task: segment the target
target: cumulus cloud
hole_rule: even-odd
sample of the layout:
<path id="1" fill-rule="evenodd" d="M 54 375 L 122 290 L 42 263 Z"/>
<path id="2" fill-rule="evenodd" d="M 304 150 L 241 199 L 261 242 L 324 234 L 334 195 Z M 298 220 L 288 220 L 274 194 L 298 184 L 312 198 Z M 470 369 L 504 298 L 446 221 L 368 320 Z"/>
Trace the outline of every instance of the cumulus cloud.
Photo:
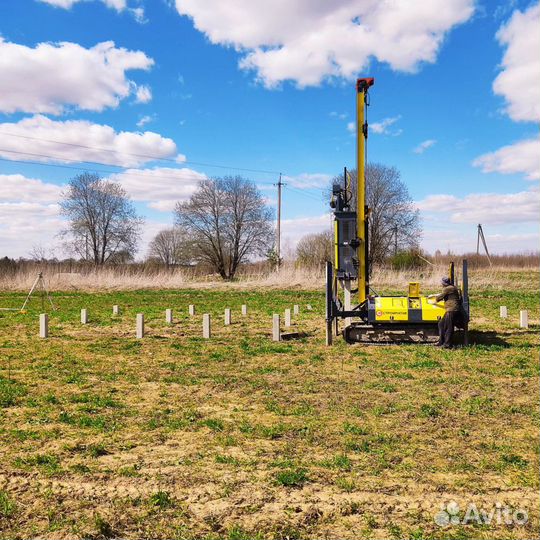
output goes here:
<path id="1" fill-rule="evenodd" d="M 281 231 L 284 242 L 288 243 L 294 247 L 302 237 L 308 234 L 319 233 L 325 231 L 332 230 L 332 214 L 327 213 L 317 216 L 310 216 L 287 219 L 282 220 L 281 225 Z"/>
<path id="2" fill-rule="evenodd" d="M 428 230 L 424 232 L 421 244 L 423 249 L 430 253 L 434 253 L 438 250 L 445 251 L 450 250 L 456 253 L 472 252 L 476 249 L 477 235 L 476 226 L 444 223 L 441 228 Z M 519 225 L 506 224 L 503 230 L 492 232 L 496 226 L 490 225 L 489 230 L 484 230 L 490 253 L 515 253 L 536 251 L 540 237 L 538 233 L 531 233 L 522 230 Z"/>
<path id="3" fill-rule="evenodd" d="M 28 256 L 30 249 L 35 245 L 42 245 L 48 252 L 55 247 L 56 236 L 65 223 L 60 216 L 59 204 L 51 203 L 44 204 L 40 202 L 4 202 L 0 201 L 0 256 L 21 257 Z"/>
<path id="4" fill-rule="evenodd" d="M 156 115 L 152 115 L 144 115 L 140 117 L 136 124 L 138 127 L 142 127 L 147 124 L 154 121 L 156 119 Z"/>
<path id="5" fill-rule="evenodd" d="M 0 256 L 27 257 L 33 245 L 41 245 L 48 253 L 57 250 L 60 256 L 68 255 L 58 247 L 58 234 L 65 226 L 65 222 L 60 213 L 59 203 L 63 186 L 37 179 L 26 177 L 20 174 L 0 174 Z M 108 180 L 117 181 L 125 188 L 132 200 L 146 202 L 151 208 L 169 212 L 174 209 L 175 202 L 187 199 L 195 189 L 199 180 L 206 178 L 204 174 L 190 169 L 155 168 L 153 169 L 129 169 L 120 174 L 112 175 Z M 150 220 L 146 220 L 139 253 L 144 255 L 148 243 L 159 230 L 171 226 L 171 224 Z"/>
<path id="6" fill-rule="evenodd" d="M 402 130 L 392 130 L 390 129 L 397 121 L 401 119 L 401 115 L 386 118 L 379 122 L 376 122 L 369 124 L 369 127 L 372 132 L 378 134 L 388 134 L 397 135 L 401 134 Z"/>
<path id="7" fill-rule="evenodd" d="M 284 176 L 283 181 L 293 187 L 301 189 L 318 188 L 323 188 L 328 186 L 333 175 L 322 173 L 302 173 L 295 176 Z"/>
<path id="8" fill-rule="evenodd" d="M 445 194 L 431 195 L 416 204 L 422 212 L 437 214 L 438 219 L 448 219 L 454 223 L 470 223 L 497 224 L 520 223 L 536 223 L 540 214 L 540 199 L 536 191 L 529 190 L 516 193 L 473 193 L 461 198 Z"/>
<path id="9" fill-rule="evenodd" d="M 496 151 L 485 154 L 480 156 L 473 161 L 473 165 L 481 168 L 483 172 L 497 172 L 505 174 L 523 173 L 528 180 L 536 180 L 540 179 L 540 137 L 538 138 L 525 140 L 503 147 Z"/>
<path id="10" fill-rule="evenodd" d="M 502 61 L 502 69 L 493 84 L 494 92 L 504 97 L 507 103 L 506 112 L 510 118 L 516 121 L 540 121 L 540 57 L 540 4 L 538 3 L 523 12 L 516 10 L 508 22 L 501 27 L 497 33 L 497 38 L 502 47 L 506 48 Z"/>
<path id="11" fill-rule="evenodd" d="M 505 97 L 506 105 L 505 111 L 513 121 L 536 122 L 540 121 L 540 57 L 537 52 L 540 48 L 540 2 L 523 12 L 515 10 L 509 21 L 500 28 L 497 34 L 497 38 L 500 44 L 506 47 L 502 62 L 502 69 L 493 84 L 494 92 Z M 540 179 L 540 138 L 530 138 L 503 147 L 497 150 L 480 156 L 473 161 L 474 166 L 481 167 L 483 172 L 496 172 L 504 174 L 522 173 L 529 180 Z"/>
<path id="12" fill-rule="evenodd" d="M 157 159 L 174 157 L 177 153 L 176 145 L 173 140 L 150 131 L 140 132 L 116 132 L 112 127 L 80 120 L 56 121 L 41 115 L 36 115 L 13 123 L 0 123 L 0 156 L 8 159 L 63 163 L 84 162 L 98 163 L 128 167 L 134 167 Z"/>
<path id="13" fill-rule="evenodd" d="M 200 181 L 206 178 L 204 174 L 189 168 L 175 168 L 157 167 L 150 169 L 129 169 L 121 173 L 112 175 L 110 179 L 121 184 L 133 200 L 147 202 L 149 207 L 159 211 L 167 212 L 173 210 L 177 201 L 186 201 L 196 189 Z"/>
<path id="14" fill-rule="evenodd" d="M 421 154 L 425 152 L 426 150 L 435 145 L 437 141 L 433 139 L 429 139 L 422 142 L 413 149 L 413 153 Z"/>
<path id="15" fill-rule="evenodd" d="M 141 24 L 146 24 L 148 21 L 145 16 L 144 8 L 140 7 L 136 7 L 134 8 L 130 8 L 129 10 L 137 23 Z"/>
<path id="16" fill-rule="evenodd" d="M 137 87 L 136 92 L 136 102 L 139 103 L 146 103 L 150 101 L 151 101 L 152 97 L 151 89 L 146 85 L 141 85 Z"/>
<path id="17" fill-rule="evenodd" d="M 128 70 L 148 70 L 155 62 L 141 51 L 130 51 L 124 48 L 117 48 L 112 41 L 99 43 L 88 49 L 75 43 L 40 43 L 34 48 L 6 41 L 0 36 L 0 112 L 8 113 L 21 112 L 59 114 L 65 112 L 66 106 L 95 111 L 101 111 L 107 107 L 117 107 L 120 101 L 134 92 L 138 100 L 151 99 L 150 90 L 145 86 L 140 87 L 125 76 Z"/>
<path id="18" fill-rule="evenodd" d="M 414 72 L 422 62 L 434 62 L 446 33 L 455 26 L 468 20 L 474 12 L 474 0 L 447 0 L 384 2 L 377 0 L 337 0 L 330 2 L 303 0 L 232 0 L 225 2 L 218 0 L 175 0 L 179 14 L 191 17 L 196 28 L 207 35 L 212 43 L 235 47 L 245 53 L 240 62 L 240 68 L 256 71 L 260 80 L 270 88 L 285 80 L 292 80 L 300 87 L 320 84 L 327 77 L 340 77 L 351 78 L 367 67 L 372 58 L 388 64 L 394 70 Z"/>
<path id="19" fill-rule="evenodd" d="M 40 1 L 59 8 L 68 9 L 72 9 L 73 5 L 82 1 L 89 1 L 87 0 L 38 0 Z M 107 7 L 116 9 L 119 12 L 127 8 L 127 4 L 126 0 L 101 0 Z"/>
<path id="20" fill-rule="evenodd" d="M 61 192 L 61 187 L 55 184 L 43 182 L 39 179 L 28 178 L 20 174 L 0 174 L 0 202 L 33 202 L 38 201 L 41 203 L 55 203 L 59 200 Z"/>
<path id="21" fill-rule="evenodd" d="M 132 15 L 136 22 L 144 25 L 147 21 L 145 15 L 144 8 L 139 6 L 137 7 L 129 8 L 126 0 L 101 0 L 101 2 L 110 8 L 114 9 L 119 13 L 126 10 Z M 37 0 L 43 3 L 46 3 L 55 7 L 65 9 L 71 9 L 76 3 L 91 1 L 89 0 Z"/>

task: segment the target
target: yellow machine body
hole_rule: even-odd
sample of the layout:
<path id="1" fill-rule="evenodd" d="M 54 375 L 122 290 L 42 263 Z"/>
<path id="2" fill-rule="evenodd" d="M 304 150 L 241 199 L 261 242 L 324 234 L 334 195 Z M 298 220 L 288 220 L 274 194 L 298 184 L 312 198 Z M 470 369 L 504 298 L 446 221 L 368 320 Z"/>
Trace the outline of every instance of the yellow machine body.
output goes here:
<path id="1" fill-rule="evenodd" d="M 390 323 L 394 322 L 405 323 L 437 323 L 444 316 L 445 310 L 442 304 L 435 304 L 429 303 L 427 297 L 423 296 L 416 297 L 404 296 L 399 297 L 387 296 L 378 296 L 374 298 L 373 308 L 368 310 L 368 321 L 376 323 Z M 372 311 L 374 314 L 370 317 Z"/>

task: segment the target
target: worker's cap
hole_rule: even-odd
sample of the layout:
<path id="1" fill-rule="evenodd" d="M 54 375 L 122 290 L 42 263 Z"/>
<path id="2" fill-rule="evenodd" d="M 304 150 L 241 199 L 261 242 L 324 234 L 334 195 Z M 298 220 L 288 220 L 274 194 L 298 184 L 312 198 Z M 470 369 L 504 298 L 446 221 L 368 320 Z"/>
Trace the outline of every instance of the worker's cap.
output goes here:
<path id="1" fill-rule="evenodd" d="M 448 277 L 444 277 L 441 279 L 441 283 L 446 286 L 449 285 L 451 285 L 451 281 Z"/>

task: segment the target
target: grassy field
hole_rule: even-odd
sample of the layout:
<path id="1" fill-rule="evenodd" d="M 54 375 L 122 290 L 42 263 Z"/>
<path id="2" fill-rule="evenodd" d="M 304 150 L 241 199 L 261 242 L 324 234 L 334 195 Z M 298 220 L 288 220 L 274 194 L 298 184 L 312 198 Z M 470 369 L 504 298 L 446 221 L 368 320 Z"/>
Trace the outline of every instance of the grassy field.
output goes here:
<path id="1" fill-rule="evenodd" d="M 532 538 L 539 530 L 538 273 L 520 272 L 518 297 L 496 285 L 471 290 L 473 347 L 444 352 L 428 346 L 348 346 L 340 340 L 331 348 L 324 347 L 323 296 L 320 291 L 262 289 L 138 291 L 102 293 L 58 292 L 53 296 L 60 310 L 50 313 L 50 338 L 44 341 L 37 336 L 40 301 L 34 298 L 27 313 L 0 312 L 0 536 L 12 538 L 101 538 L 340 538 Z M 438 526 L 433 517 L 452 499 L 460 505 L 462 515 L 470 502 L 489 513 L 498 503 L 529 512 L 526 525 L 485 524 Z M 293 327 L 303 334 L 299 340 L 275 343 L 270 340 L 272 314 L 299 303 Z M 135 313 L 145 312 L 148 333 L 142 341 L 134 339 Z M 1 307 L 21 305 L 23 293 L 0 292 Z M 213 339 L 201 339 L 203 312 L 212 313 Z M 527 331 L 518 328 L 518 309 L 529 309 L 532 325 Z M 223 308 L 233 308 L 233 325 L 223 326 Z M 174 308 L 175 324 L 165 325 L 164 308 Z M 84 326 L 79 323 L 81 307 L 88 307 L 90 322 Z M 499 319 L 499 305 L 509 306 L 509 320 Z M 187 304 L 196 304 L 197 316 L 189 318 Z M 249 305 L 249 317 L 240 317 L 240 305 Z M 121 305 L 121 316 L 112 317 L 112 304 Z"/>

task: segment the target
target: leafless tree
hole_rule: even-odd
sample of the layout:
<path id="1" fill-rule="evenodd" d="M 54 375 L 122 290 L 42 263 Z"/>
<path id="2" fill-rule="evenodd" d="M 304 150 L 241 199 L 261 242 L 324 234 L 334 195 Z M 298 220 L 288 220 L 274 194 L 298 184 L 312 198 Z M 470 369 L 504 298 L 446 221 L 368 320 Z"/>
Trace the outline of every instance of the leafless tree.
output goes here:
<path id="1" fill-rule="evenodd" d="M 306 235 L 301 238 L 297 245 L 296 252 L 297 261 L 300 265 L 310 267 L 316 267 L 324 264 L 325 261 L 332 260 L 333 238 L 333 232 L 330 230 L 319 233 Z"/>
<path id="2" fill-rule="evenodd" d="M 92 261 L 98 266 L 115 259 L 116 254 L 123 253 L 123 258 L 133 256 L 136 250 L 143 221 L 137 214 L 134 207 L 127 194 L 120 184 L 104 180 L 96 174 L 84 173 L 71 179 L 60 203 L 62 215 L 68 219 L 69 225 L 61 234 L 67 241 L 68 247 L 81 258 Z"/>
<path id="3" fill-rule="evenodd" d="M 148 254 L 149 258 L 157 260 L 168 267 L 180 264 L 188 264 L 194 260 L 194 254 L 193 243 L 190 239 L 188 233 L 179 227 L 175 227 L 159 231 L 150 243 Z"/>
<path id="4" fill-rule="evenodd" d="M 369 163 L 366 168 L 366 203 L 370 210 L 369 215 L 369 251 L 371 263 L 380 263 L 393 254 L 395 250 L 400 251 L 418 248 L 422 232 L 420 224 L 419 211 L 415 207 L 407 187 L 401 179 L 400 172 L 394 167 L 390 167 L 377 163 Z M 351 182 L 349 195 L 351 208 L 356 210 L 356 183 L 357 179 L 356 170 L 350 170 Z M 336 176 L 332 182 L 343 184 L 343 176 Z"/>
<path id="5" fill-rule="evenodd" d="M 45 247 L 41 244 L 34 244 L 29 252 L 29 256 L 31 260 L 38 262 L 42 262 L 47 260 L 47 251 Z"/>
<path id="6" fill-rule="evenodd" d="M 244 262 L 251 256 L 256 255 L 263 256 L 272 247 L 273 239 L 272 213 L 266 205 L 262 196 L 252 181 L 239 176 L 228 176 L 221 178 L 213 178 L 202 181 L 197 190 L 187 202 L 177 203 L 175 211 L 177 225 L 189 233 L 194 243 L 194 250 L 200 260 L 207 263 L 218 272 L 223 279 L 233 279 L 240 264 Z"/>

